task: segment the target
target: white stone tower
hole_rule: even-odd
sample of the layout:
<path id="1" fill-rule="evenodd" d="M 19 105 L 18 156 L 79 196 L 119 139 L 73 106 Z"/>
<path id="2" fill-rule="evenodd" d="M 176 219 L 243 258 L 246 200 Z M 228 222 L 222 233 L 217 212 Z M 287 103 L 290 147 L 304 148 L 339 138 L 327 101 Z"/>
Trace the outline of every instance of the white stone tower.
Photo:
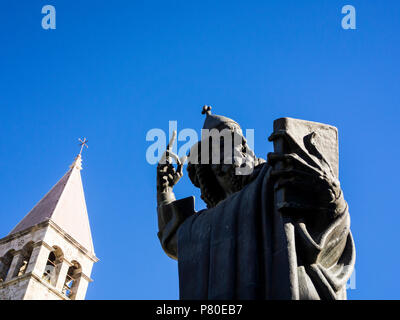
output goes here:
<path id="1" fill-rule="evenodd" d="M 82 162 L 80 153 L 66 174 L 22 220 L 7 236 L 0 240 L 0 300 L 81 300 L 85 298 L 88 284 L 92 281 L 90 277 L 93 264 L 98 261 L 94 251 L 80 171 Z"/>

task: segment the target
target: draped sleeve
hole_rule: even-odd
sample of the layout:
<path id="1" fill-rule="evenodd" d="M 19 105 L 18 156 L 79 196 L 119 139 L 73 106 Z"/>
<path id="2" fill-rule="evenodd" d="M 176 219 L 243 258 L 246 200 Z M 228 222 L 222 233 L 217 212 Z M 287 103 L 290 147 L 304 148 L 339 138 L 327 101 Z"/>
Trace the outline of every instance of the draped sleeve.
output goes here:
<path id="1" fill-rule="evenodd" d="M 177 242 L 177 231 L 184 221 L 190 216 L 195 215 L 194 202 L 194 197 L 189 197 L 174 201 L 171 203 L 162 205 L 157 208 L 158 216 L 158 225 L 159 229 L 158 236 L 162 247 L 166 254 L 171 258 L 177 260 L 178 253 Z"/>

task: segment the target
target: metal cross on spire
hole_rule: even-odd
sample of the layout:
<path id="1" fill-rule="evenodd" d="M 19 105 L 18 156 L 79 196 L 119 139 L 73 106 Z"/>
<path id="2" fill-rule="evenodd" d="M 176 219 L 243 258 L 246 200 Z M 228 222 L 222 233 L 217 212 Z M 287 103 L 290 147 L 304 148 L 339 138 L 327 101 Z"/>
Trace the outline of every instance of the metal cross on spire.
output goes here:
<path id="1" fill-rule="evenodd" d="M 79 155 L 81 155 L 84 148 L 84 147 L 88 148 L 88 144 L 87 146 L 88 140 L 85 138 L 84 137 L 82 141 L 82 139 L 78 139 L 80 142 L 81 149 Z"/>

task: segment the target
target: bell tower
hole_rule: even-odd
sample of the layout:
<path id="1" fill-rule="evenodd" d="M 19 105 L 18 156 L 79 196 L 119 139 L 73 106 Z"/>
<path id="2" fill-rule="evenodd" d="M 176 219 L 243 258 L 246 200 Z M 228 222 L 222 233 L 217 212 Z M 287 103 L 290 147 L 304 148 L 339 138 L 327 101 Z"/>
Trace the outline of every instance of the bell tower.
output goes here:
<path id="1" fill-rule="evenodd" d="M 82 164 L 81 154 L 79 154 L 68 171 L 42 199 L 16 226 L 8 235 L 0 240 L 0 300 L 84 300 L 89 283 L 93 281 L 90 277 L 93 264 L 98 261 L 94 251 L 81 176 Z"/>

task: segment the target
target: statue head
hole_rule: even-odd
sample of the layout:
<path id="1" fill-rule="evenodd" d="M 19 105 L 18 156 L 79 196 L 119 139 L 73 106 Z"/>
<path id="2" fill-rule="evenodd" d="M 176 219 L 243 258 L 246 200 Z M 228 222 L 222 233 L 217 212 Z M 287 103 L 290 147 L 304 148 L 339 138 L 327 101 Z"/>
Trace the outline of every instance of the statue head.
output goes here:
<path id="1" fill-rule="evenodd" d="M 227 117 L 211 114 L 211 106 L 204 106 L 202 113 L 207 115 L 203 127 L 201 140 L 191 148 L 188 160 L 188 165 L 187 169 L 192 183 L 201 190 L 201 197 L 206 203 L 208 208 L 215 207 L 218 203 L 234 193 L 239 191 L 246 185 L 255 179 L 257 170 L 253 171 L 257 166 L 265 161 L 256 157 L 254 153 L 249 147 L 240 127 L 238 123 Z"/>

